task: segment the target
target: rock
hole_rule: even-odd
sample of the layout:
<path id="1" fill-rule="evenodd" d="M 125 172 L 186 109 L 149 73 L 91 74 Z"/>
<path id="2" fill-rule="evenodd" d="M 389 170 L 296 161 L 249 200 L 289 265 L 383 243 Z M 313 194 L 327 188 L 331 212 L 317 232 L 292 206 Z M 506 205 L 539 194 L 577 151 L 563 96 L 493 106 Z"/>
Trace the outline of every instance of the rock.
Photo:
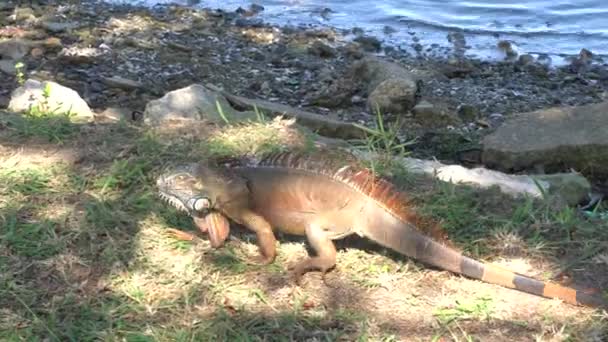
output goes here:
<path id="1" fill-rule="evenodd" d="M 351 97 L 351 103 L 354 105 L 360 104 L 364 102 L 365 102 L 363 98 L 361 96 L 355 95 Z"/>
<path id="2" fill-rule="evenodd" d="M 503 193 L 514 197 L 529 196 L 536 198 L 543 198 L 545 192 L 557 196 L 562 199 L 569 205 L 576 205 L 585 199 L 591 187 L 588 181 L 581 175 L 577 173 L 563 173 L 539 176 L 533 175 L 511 175 L 481 167 L 469 169 L 459 165 L 446 165 L 434 160 L 426 160 L 404 157 L 393 159 L 410 172 L 427 175 L 442 181 L 457 184 L 465 184 L 484 189 L 496 186 Z M 374 160 L 377 156 L 372 152 L 366 152 L 358 150 L 349 149 L 353 154 L 365 160 Z"/>
<path id="3" fill-rule="evenodd" d="M 447 36 L 447 40 L 452 44 L 454 52 L 454 55 L 458 57 L 458 59 L 463 59 L 466 48 L 466 39 L 463 33 L 461 32 L 450 32 Z"/>
<path id="4" fill-rule="evenodd" d="M 132 120 L 132 113 L 133 111 L 127 108 L 109 107 L 102 112 L 96 115 L 97 121 L 106 121 L 113 122 L 124 120 L 128 121 Z"/>
<path id="5" fill-rule="evenodd" d="M 257 4 L 254 3 L 250 5 L 250 11 L 257 14 L 258 13 L 259 13 L 265 10 L 264 6 Z"/>
<path id="6" fill-rule="evenodd" d="M 64 47 L 63 46 L 61 42 L 61 39 L 56 37 L 50 37 L 39 43 L 39 44 L 45 48 L 45 49 L 54 51 L 56 50 L 60 50 Z"/>
<path id="7" fill-rule="evenodd" d="M 453 112 L 448 109 L 447 106 L 439 104 L 432 104 L 425 100 L 421 100 L 412 110 L 412 112 L 416 121 L 427 128 L 444 127 L 451 124 L 455 124 L 457 120 Z"/>
<path id="8" fill-rule="evenodd" d="M 18 60 L 22 58 L 27 55 L 32 47 L 32 42 L 24 39 L 15 38 L 0 42 L 0 57 L 7 59 Z"/>
<path id="9" fill-rule="evenodd" d="M 505 121 L 505 117 L 503 114 L 499 113 L 493 113 L 488 116 L 489 121 L 490 121 L 492 126 L 498 126 L 504 122 Z"/>
<path id="10" fill-rule="evenodd" d="M 57 113 L 64 113 L 69 112 L 73 113 L 78 121 L 82 120 L 89 121 L 93 119 L 94 115 L 86 102 L 81 98 L 77 92 L 69 88 L 54 82 L 48 81 L 41 82 L 33 79 L 28 79 L 22 86 L 13 91 L 8 109 L 14 112 L 21 112 L 29 110 L 31 106 L 41 105 L 47 101 L 46 104 L 50 111 Z M 48 99 L 44 99 L 43 93 L 48 89 Z"/>
<path id="11" fill-rule="evenodd" d="M 364 53 L 361 48 L 360 45 L 353 43 L 349 43 L 344 46 L 341 49 L 346 57 L 354 59 L 360 59 L 364 57 Z"/>
<path id="12" fill-rule="evenodd" d="M 4 59 L 0 60 L 0 71 L 10 75 L 15 75 L 16 71 L 16 61 L 8 59 Z"/>
<path id="13" fill-rule="evenodd" d="M 3 109 L 8 107 L 10 100 L 10 98 L 8 96 L 0 95 L 0 108 L 2 108 Z"/>
<path id="14" fill-rule="evenodd" d="M 144 113 L 144 123 L 155 124 L 167 120 L 208 120 L 212 122 L 220 123 L 224 122 L 222 115 L 218 110 L 219 105 L 225 118 L 231 122 L 240 120 L 247 116 L 247 114 L 242 114 L 234 110 L 227 101 L 224 96 L 199 84 L 193 84 L 187 87 L 169 92 L 159 99 L 153 100 L 147 103 Z M 255 117 L 249 114 L 249 117 Z"/>
<path id="15" fill-rule="evenodd" d="M 482 159 L 485 166 L 502 170 L 520 170 L 537 166 L 541 166 L 549 172 L 558 172 L 562 170 L 572 168 L 588 176 L 603 178 L 608 178 L 608 102 L 577 107 L 558 107 L 522 114 L 507 120 L 493 133 L 484 138 Z"/>
<path id="16" fill-rule="evenodd" d="M 140 82 L 128 79 L 118 76 L 114 76 L 112 77 L 102 77 L 102 81 L 109 87 L 118 88 L 126 90 L 130 90 L 139 89 L 145 86 Z"/>
<path id="17" fill-rule="evenodd" d="M 370 92 L 374 90 L 379 84 L 388 79 L 397 78 L 407 79 L 417 81 L 419 78 L 399 64 L 392 62 L 372 57 L 367 57 L 354 63 L 350 70 L 348 71 L 349 77 L 358 82 L 364 83 L 367 91 Z"/>
<path id="18" fill-rule="evenodd" d="M 17 38 L 1 41 L 0 42 L 0 59 L 19 61 L 29 53 L 32 51 L 32 57 L 40 56 L 39 54 L 41 49 L 50 50 L 55 50 L 62 47 L 61 42 L 58 38 L 51 37 L 44 40 L 32 40 Z"/>
<path id="19" fill-rule="evenodd" d="M 376 52 L 380 51 L 381 47 L 381 43 L 376 37 L 370 36 L 360 36 L 356 38 L 353 40 L 361 45 L 360 46 L 366 51 L 371 52 Z"/>
<path id="20" fill-rule="evenodd" d="M 36 20 L 33 9 L 29 7 L 16 7 L 13 13 L 9 18 L 11 21 L 16 22 L 27 21 L 27 22 Z"/>
<path id="21" fill-rule="evenodd" d="M 557 174 L 539 175 L 532 175 L 531 178 L 541 181 L 549 182 L 550 186 L 549 189 L 549 194 L 556 195 L 564 199 L 568 205 L 576 205 L 581 203 L 588 195 L 590 193 L 592 188 L 590 182 L 583 176 L 577 173 L 555 173 Z"/>
<path id="22" fill-rule="evenodd" d="M 323 58 L 332 58 L 336 56 L 336 52 L 335 49 L 328 45 L 320 41 L 316 41 L 308 48 L 308 52 L 313 55 Z"/>
<path id="23" fill-rule="evenodd" d="M 414 104 L 419 82 L 428 78 L 429 74 L 422 70 L 418 70 L 414 73 L 407 70 L 400 64 L 372 57 L 368 57 L 357 61 L 340 77 L 327 88 L 322 88 L 318 94 L 313 95 L 311 103 L 330 108 L 349 103 L 353 95 L 365 93 L 368 95 L 368 104 L 372 112 L 376 110 L 375 102 L 379 104 L 382 110 L 390 111 L 397 114 L 403 113 L 410 109 Z M 376 90 L 381 83 L 382 87 Z M 382 83 L 390 79 L 390 82 Z"/>
<path id="24" fill-rule="evenodd" d="M 398 30 L 391 26 L 385 25 L 383 28 L 383 33 L 387 35 L 398 32 Z"/>
<path id="25" fill-rule="evenodd" d="M 465 104 L 463 104 L 458 107 L 457 111 L 458 115 L 463 122 L 473 122 L 479 118 L 479 110 L 476 106 Z"/>
<path id="26" fill-rule="evenodd" d="M 470 61 L 457 59 L 455 58 L 448 59 L 448 63 L 444 63 L 438 66 L 438 70 L 444 75 L 448 78 L 461 78 L 466 76 L 470 74 L 475 71 L 475 67 Z"/>
<path id="27" fill-rule="evenodd" d="M 78 24 L 73 22 L 60 22 L 44 21 L 40 23 L 40 26 L 46 30 L 52 33 L 58 33 L 74 29 L 78 27 Z"/>
<path id="28" fill-rule="evenodd" d="M 89 64 L 94 63 L 96 59 L 110 52 L 106 49 L 92 48 L 84 48 L 73 46 L 68 48 L 64 48 L 59 52 L 58 57 L 62 62 L 72 64 Z"/>
<path id="29" fill-rule="evenodd" d="M 37 59 L 42 57 L 43 56 L 45 52 L 42 48 L 38 47 L 35 47 L 37 48 L 33 48 L 30 52 L 30 55 L 35 58 Z"/>
<path id="30" fill-rule="evenodd" d="M 389 78 L 378 85 L 371 93 L 368 98 L 368 109 L 374 113 L 378 110 L 382 113 L 389 113 L 398 115 L 402 115 L 408 112 L 414 107 L 416 99 L 417 85 L 413 79 L 409 78 Z"/>
<path id="31" fill-rule="evenodd" d="M 497 43 L 497 47 L 505 54 L 505 58 L 508 59 L 513 59 L 517 57 L 518 53 L 516 48 L 512 42 L 506 40 L 502 40 Z"/>
<path id="32" fill-rule="evenodd" d="M 520 55 L 518 59 L 518 64 L 523 66 L 524 65 L 528 65 L 534 63 L 534 58 L 532 55 L 528 54 L 522 54 L 524 55 Z"/>
<path id="33" fill-rule="evenodd" d="M 579 55 L 571 61 L 570 68 L 573 72 L 578 72 L 584 69 L 590 65 L 592 61 L 593 56 L 592 52 L 588 50 L 583 48 L 579 53 Z"/>

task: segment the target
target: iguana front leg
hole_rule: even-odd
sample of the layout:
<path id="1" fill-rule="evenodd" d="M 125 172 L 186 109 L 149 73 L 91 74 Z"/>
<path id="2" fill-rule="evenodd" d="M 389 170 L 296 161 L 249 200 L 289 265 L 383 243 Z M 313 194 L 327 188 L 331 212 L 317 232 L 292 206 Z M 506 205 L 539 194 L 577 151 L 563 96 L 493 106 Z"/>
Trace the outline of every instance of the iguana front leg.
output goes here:
<path id="1" fill-rule="evenodd" d="M 296 265 L 293 272 L 296 282 L 299 286 L 302 275 L 311 270 L 319 270 L 322 274 L 323 281 L 325 278 L 326 273 L 335 266 L 336 260 L 336 249 L 326 230 L 321 225 L 315 224 L 311 224 L 306 229 L 307 240 L 315 251 L 317 255 L 301 262 Z"/>
<path id="2" fill-rule="evenodd" d="M 256 264 L 266 265 L 272 263 L 276 257 L 276 239 L 271 226 L 265 218 L 248 209 L 243 209 L 238 216 L 238 221 L 246 227 L 256 233 L 258 245 L 260 252 L 260 256 L 253 262 Z"/>

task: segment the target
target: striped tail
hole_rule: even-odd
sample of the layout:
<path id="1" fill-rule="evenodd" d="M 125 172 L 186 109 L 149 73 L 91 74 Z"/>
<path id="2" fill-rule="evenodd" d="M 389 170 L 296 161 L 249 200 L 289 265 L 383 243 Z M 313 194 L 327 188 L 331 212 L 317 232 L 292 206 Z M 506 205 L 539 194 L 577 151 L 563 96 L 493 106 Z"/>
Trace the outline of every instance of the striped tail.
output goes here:
<path id="1" fill-rule="evenodd" d="M 427 264 L 475 279 L 547 298 L 556 298 L 573 305 L 580 305 L 608 309 L 608 300 L 603 298 L 552 283 L 537 280 L 499 267 L 494 265 L 477 261 L 441 244 L 422 234 L 411 225 L 402 224 L 396 225 L 386 225 L 379 229 L 365 229 L 363 235 L 383 246 L 389 248 Z"/>

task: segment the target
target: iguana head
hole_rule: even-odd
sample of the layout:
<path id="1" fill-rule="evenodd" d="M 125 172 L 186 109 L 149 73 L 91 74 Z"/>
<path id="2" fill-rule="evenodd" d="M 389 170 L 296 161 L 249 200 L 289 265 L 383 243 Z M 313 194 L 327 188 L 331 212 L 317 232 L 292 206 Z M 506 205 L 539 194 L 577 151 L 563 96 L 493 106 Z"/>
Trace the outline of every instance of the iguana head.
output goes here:
<path id="1" fill-rule="evenodd" d="M 213 205 L 205 187 L 202 181 L 198 176 L 198 171 L 199 167 L 195 164 L 187 164 L 167 170 L 159 176 L 156 182 L 160 197 L 179 210 L 186 212 L 191 215 L 203 215 L 211 209 Z"/>
<path id="2" fill-rule="evenodd" d="M 165 170 L 158 178 L 156 183 L 160 197 L 168 203 L 179 210 L 187 213 L 193 217 L 195 225 L 203 232 L 208 232 L 210 241 L 213 247 L 218 247 L 222 245 L 229 233 L 229 223 L 225 216 L 218 211 L 215 202 L 218 196 L 213 192 L 215 180 L 205 167 L 199 164 L 186 164 L 170 169 Z"/>

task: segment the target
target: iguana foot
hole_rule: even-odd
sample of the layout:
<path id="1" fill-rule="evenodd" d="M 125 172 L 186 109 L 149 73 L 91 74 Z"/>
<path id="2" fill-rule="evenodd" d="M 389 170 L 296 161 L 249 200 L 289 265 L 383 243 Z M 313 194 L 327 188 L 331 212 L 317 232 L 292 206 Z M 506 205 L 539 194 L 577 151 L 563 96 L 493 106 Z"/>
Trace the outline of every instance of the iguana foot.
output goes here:
<path id="1" fill-rule="evenodd" d="M 184 241 L 191 241 L 197 238 L 196 235 L 179 230 L 170 228 L 167 228 L 165 234 L 176 239 Z"/>
<path id="2" fill-rule="evenodd" d="M 263 266 L 268 265 L 274 262 L 275 257 L 267 257 L 260 255 L 256 257 L 249 258 L 249 260 L 245 262 L 246 264 L 256 266 Z"/>
<path id="3" fill-rule="evenodd" d="M 318 257 L 314 257 L 301 262 L 295 265 L 292 272 L 295 282 L 299 287 L 301 284 L 301 280 L 304 275 L 310 271 L 314 270 L 318 270 L 321 274 L 321 278 L 323 283 L 327 285 L 326 280 L 326 276 L 329 271 L 334 268 L 335 264 L 331 259 L 329 259 Z"/>
<path id="4" fill-rule="evenodd" d="M 323 281 L 325 283 L 325 274 L 334 267 L 336 262 L 336 250 L 333 243 L 321 225 L 314 224 L 307 227 L 306 230 L 306 237 L 318 256 L 309 258 L 295 265 L 293 272 L 296 284 L 300 286 L 301 279 L 304 274 L 310 270 L 317 270 L 321 272 Z"/>

